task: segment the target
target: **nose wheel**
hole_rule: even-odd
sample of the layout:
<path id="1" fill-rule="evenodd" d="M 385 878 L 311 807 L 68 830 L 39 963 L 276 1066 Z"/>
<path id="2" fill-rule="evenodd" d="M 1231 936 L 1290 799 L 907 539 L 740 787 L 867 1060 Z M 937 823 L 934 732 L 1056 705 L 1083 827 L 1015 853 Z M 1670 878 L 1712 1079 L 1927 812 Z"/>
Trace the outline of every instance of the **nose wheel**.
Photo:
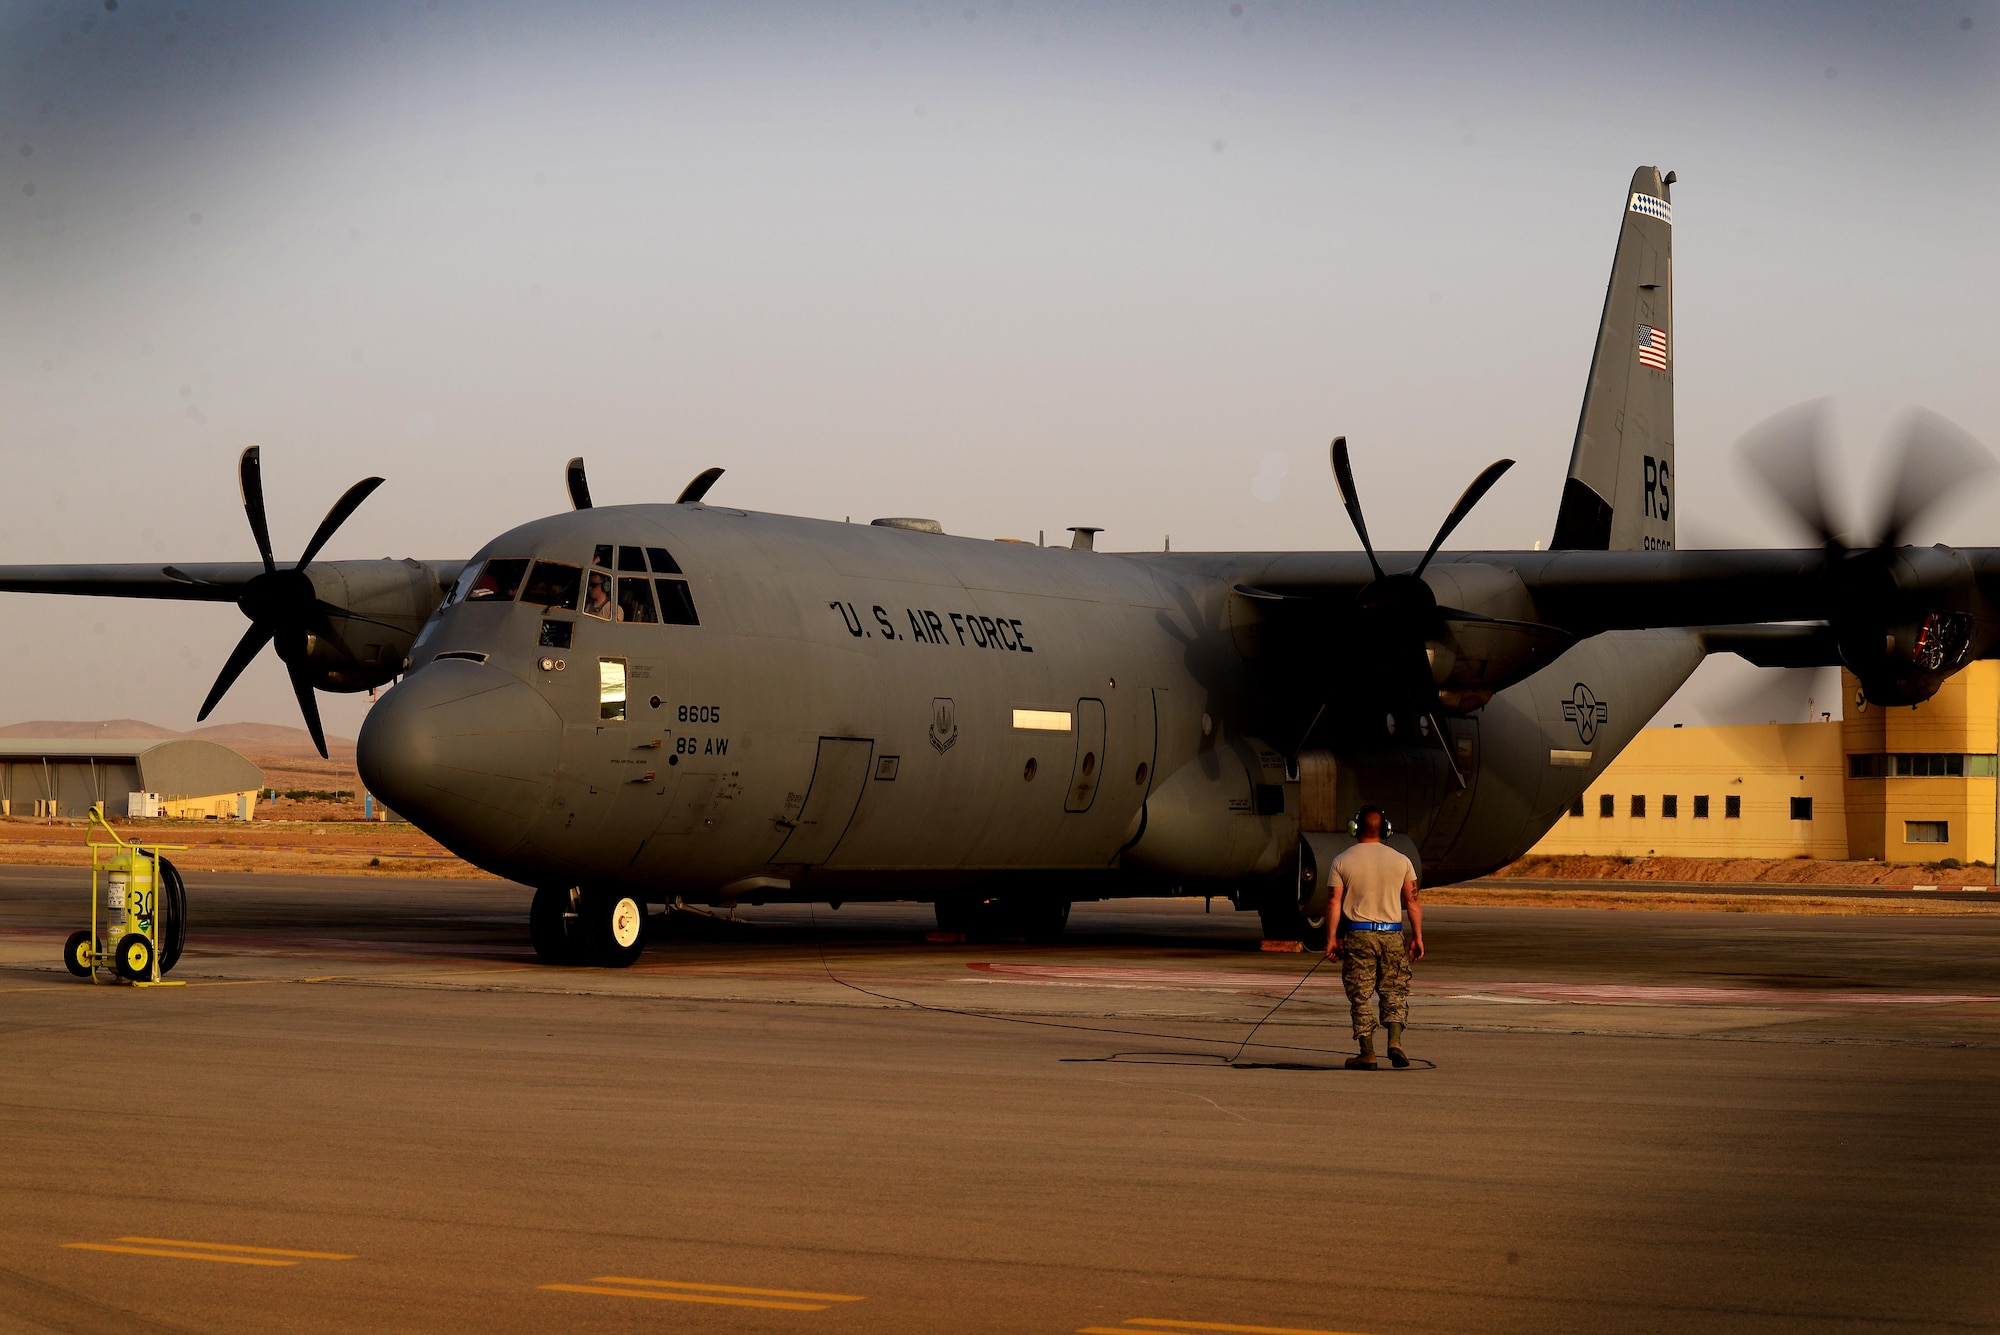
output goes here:
<path id="1" fill-rule="evenodd" d="M 623 968 L 637 962 L 643 952 L 646 932 L 646 906 L 637 896 L 620 888 L 538 888 L 530 909 L 530 938 L 539 959 L 546 964 Z"/>

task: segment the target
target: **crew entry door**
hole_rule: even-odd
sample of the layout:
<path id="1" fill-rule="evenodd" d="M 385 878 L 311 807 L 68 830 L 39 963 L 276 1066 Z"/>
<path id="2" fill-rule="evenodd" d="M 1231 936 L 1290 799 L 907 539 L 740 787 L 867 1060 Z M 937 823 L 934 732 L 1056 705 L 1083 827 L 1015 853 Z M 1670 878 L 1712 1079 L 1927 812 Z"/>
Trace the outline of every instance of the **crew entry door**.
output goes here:
<path id="1" fill-rule="evenodd" d="M 838 844 L 852 820 L 869 777 L 873 748 L 872 739 L 821 737 L 815 766 L 800 812 L 786 840 L 769 860 L 774 863 L 814 865 L 824 862 Z"/>
<path id="2" fill-rule="evenodd" d="M 1087 812 L 1093 804 L 1105 764 L 1106 712 L 1102 699 L 1086 698 L 1078 700 L 1076 710 L 1076 729 L 1077 743 L 1072 775 L 1065 803 L 1065 810 L 1074 813 Z"/>

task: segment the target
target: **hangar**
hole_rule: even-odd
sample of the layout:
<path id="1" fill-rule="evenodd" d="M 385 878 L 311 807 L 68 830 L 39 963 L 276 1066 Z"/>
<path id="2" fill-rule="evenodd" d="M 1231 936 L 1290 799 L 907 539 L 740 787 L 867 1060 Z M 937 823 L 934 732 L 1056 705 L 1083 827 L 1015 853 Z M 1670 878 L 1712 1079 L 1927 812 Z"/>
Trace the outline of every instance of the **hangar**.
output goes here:
<path id="1" fill-rule="evenodd" d="M 210 741 L 179 738 L 140 738 L 45 739 L 0 737 L 0 815 L 83 818 L 99 802 L 109 816 L 160 816 L 189 819 L 252 818 L 265 779 L 260 768 L 234 750 Z"/>

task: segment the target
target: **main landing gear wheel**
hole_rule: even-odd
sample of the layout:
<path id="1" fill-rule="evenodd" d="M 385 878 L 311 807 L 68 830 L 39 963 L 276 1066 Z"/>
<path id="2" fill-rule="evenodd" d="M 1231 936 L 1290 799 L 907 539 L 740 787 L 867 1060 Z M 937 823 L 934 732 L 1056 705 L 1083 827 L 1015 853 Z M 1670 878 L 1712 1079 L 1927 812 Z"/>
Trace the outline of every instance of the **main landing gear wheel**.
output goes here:
<path id="1" fill-rule="evenodd" d="M 1328 925 L 1325 916 L 1310 917 L 1288 896 L 1272 896 L 1259 905 L 1258 911 L 1263 935 L 1266 940 L 1299 941 L 1308 950 L 1324 950 L 1328 943 Z"/>
<path id="2" fill-rule="evenodd" d="M 577 891 L 572 888 L 542 887 L 536 891 L 530 910 L 529 927 L 531 942 L 541 963 L 552 965 L 572 965 L 584 962 L 585 950 L 582 923 L 577 904 Z"/>
<path id="3" fill-rule="evenodd" d="M 81 978 L 88 978 L 93 974 L 94 954 L 91 933 L 86 930 L 80 930 L 70 935 L 66 942 L 64 950 L 64 963 L 69 972 Z"/>
<path id="4" fill-rule="evenodd" d="M 155 956 L 152 941 L 142 934 L 130 933 L 121 938 L 115 952 L 115 969 L 119 976 L 131 982 L 150 981 Z"/>
<path id="5" fill-rule="evenodd" d="M 618 890 L 586 890 L 579 897 L 580 916 L 589 945 L 590 962 L 602 967 L 628 967 L 637 962 L 643 952 L 647 921 L 645 904 L 633 894 Z"/>

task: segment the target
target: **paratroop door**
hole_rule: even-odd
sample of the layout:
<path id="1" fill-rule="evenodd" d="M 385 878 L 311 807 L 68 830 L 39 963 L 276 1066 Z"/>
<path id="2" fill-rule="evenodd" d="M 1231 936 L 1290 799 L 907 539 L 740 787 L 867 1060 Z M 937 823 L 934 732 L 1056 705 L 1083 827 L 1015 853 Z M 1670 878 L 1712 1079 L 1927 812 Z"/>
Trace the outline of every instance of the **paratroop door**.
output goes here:
<path id="1" fill-rule="evenodd" d="M 820 864 L 833 852 L 851 822 L 868 779 L 873 749 L 872 739 L 822 737 L 819 741 L 816 764 L 799 816 L 788 837 L 771 859 L 773 863 Z"/>
<path id="2" fill-rule="evenodd" d="M 1088 811 L 1094 800 L 1105 763 L 1106 715 L 1104 703 L 1099 699 L 1085 698 L 1077 702 L 1076 718 L 1077 746 L 1070 785 L 1065 803 L 1066 811 L 1078 813 Z"/>

